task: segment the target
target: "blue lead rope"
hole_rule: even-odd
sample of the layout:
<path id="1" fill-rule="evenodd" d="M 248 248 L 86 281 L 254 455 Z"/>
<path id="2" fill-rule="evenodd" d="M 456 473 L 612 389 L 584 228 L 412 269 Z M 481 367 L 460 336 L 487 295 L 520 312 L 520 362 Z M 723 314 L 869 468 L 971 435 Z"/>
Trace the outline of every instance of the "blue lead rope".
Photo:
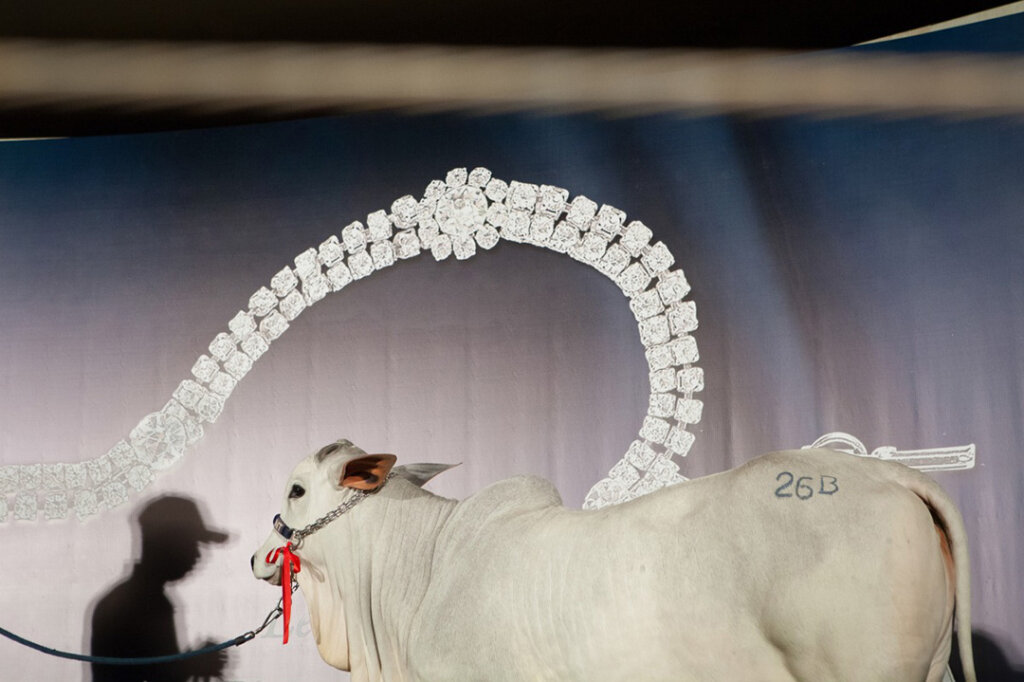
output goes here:
<path id="1" fill-rule="evenodd" d="M 109 665 L 144 665 L 168 663 L 186 659 L 218 651 L 250 641 L 255 636 L 256 632 L 250 632 L 228 641 L 205 647 L 201 649 L 161 656 L 127 658 L 100 656 L 93 656 L 62 651 L 41 645 L 26 639 L 0 627 L 0 634 L 18 643 L 35 650 L 52 656 L 79 661 Z"/>
<path id="2" fill-rule="evenodd" d="M 147 657 L 115 657 L 86 655 L 62 651 L 33 642 L 0 627 L 0 634 L 15 642 L 48 655 L 84 662 L 108 665 L 148 665 L 169 663 L 211 653 L 243 644 L 253 639 L 283 614 L 282 598 L 259 627 L 227 641 L 195 650 L 175 654 Z M 293 582 L 292 592 L 298 587 Z"/>

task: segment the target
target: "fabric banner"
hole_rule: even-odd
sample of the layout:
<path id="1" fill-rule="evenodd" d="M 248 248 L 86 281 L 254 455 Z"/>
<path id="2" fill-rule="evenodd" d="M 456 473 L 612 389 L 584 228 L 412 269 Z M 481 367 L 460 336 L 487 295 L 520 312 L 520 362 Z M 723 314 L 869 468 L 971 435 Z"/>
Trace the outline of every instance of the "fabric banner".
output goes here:
<path id="1" fill-rule="evenodd" d="M 252 295 L 297 256 L 404 195 L 419 196 L 452 168 L 489 167 L 498 178 L 561 187 L 642 220 L 686 273 L 697 308 L 703 409 L 688 456 L 675 459 L 686 478 L 716 473 L 771 450 L 800 447 L 831 431 L 848 431 L 868 446 L 905 450 L 975 444 L 975 468 L 933 474 L 962 509 L 971 545 L 975 637 L 983 663 L 1008 674 L 1024 666 L 1024 549 L 1019 530 L 1024 519 L 1024 169 L 1024 128 L 1018 119 L 953 120 L 936 118 L 528 115 L 459 116 L 374 113 L 264 125 L 143 135 L 4 143 L 0 157 L 0 465 L 85 462 L 106 453 L 167 401 Z M 192 505 L 191 539 L 167 557 L 150 618 L 171 626 L 150 637 L 168 652 L 228 639 L 258 625 L 280 594 L 251 577 L 248 558 L 269 532 L 291 468 L 302 456 L 340 437 L 403 462 L 463 463 L 429 485 L 440 494 L 462 498 L 492 482 L 521 473 L 545 476 L 576 508 L 626 452 L 649 411 L 650 367 L 630 302 L 608 276 L 568 255 L 505 241 L 466 260 L 421 254 L 353 282 L 302 313 L 235 387 L 223 410 L 179 460 L 113 507 L 77 521 L 72 503 L 64 519 L 29 522 L 17 519 L 22 478 L 5 478 L 2 538 L 20 561 L 8 561 L 0 587 L 4 628 L 54 647 L 87 652 L 103 635 L 126 641 L 149 627 L 146 616 L 121 603 L 135 598 L 148 539 L 162 532 L 145 511 L 169 496 Z M 224 680 L 340 679 L 319 657 L 298 596 L 290 646 L 281 648 L 279 628 L 228 654 Z M 0 642 L 4 659 L 24 680 L 91 678 L 88 668 Z M 209 661 L 169 672 L 169 680 L 221 669 Z"/>

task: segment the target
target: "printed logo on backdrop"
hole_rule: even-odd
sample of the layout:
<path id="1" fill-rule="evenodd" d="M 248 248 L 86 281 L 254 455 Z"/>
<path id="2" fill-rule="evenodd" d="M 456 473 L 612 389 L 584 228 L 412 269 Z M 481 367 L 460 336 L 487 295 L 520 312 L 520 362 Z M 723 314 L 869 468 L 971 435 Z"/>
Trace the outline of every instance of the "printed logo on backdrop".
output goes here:
<path id="1" fill-rule="evenodd" d="M 584 509 L 617 504 L 688 479 L 680 474 L 676 459 L 686 456 L 695 442 L 689 427 L 700 421 L 704 402 L 694 396 L 705 388 L 694 332 L 698 328 L 695 302 L 687 299 L 691 287 L 666 245 L 638 220 L 628 221 L 623 211 L 553 186 L 495 179 L 487 168 L 448 171 L 445 181 L 432 180 L 421 197 L 403 196 L 392 203 L 390 212 L 378 210 L 294 257 L 294 264 L 279 270 L 211 342 L 162 409 L 144 416 L 127 437 L 89 461 L 0 466 L 0 520 L 80 519 L 120 506 L 149 485 L 156 475 L 177 463 L 217 420 L 239 381 L 281 339 L 293 320 L 331 293 L 341 291 L 350 283 L 428 251 L 438 262 L 453 256 L 460 261 L 493 248 L 501 241 L 530 244 L 569 256 L 611 279 L 629 300 L 649 368 L 650 394 L 646 416 L 623 456 L 586 496 Z M 868 456 L 891 457 L 918 468 L 971 468 L 975 453 L 972 447 L 902 453 L 883 447 L 868 455 L 862 444 L 846 434 L 830 434 L 819 444 Z"/>

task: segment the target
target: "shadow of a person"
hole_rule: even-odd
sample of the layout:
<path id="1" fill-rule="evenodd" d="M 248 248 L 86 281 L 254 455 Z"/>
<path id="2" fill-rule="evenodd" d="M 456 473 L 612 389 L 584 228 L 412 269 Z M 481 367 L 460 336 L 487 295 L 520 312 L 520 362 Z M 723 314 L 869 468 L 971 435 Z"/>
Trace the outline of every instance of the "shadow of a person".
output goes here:
<path id="1" fill-rule="evenodd" d="M 180 653 L 175 627 L 174 606 L 165 591 L 166 584 L 183 579 L 196 565 L 200 557 L 199 543 L 221 543 L 229 539 L 227 534 L 207 528 L 195 502 L 185 497 L 165 496 L 151 501 L 139 512 L 138 521 L 141 533 L 141 555 L 128 577 L 116 585 L 98 600 L 92 614 L 90 650 L 92 655 L 120 657 L 148 657 Z M 226 652 L 221 651 L 175 662 L 150 665 L 115 665 L 91 664 L 92 682 L 183 682 L 190 678 L 220 678 L 227 661 Z"/>

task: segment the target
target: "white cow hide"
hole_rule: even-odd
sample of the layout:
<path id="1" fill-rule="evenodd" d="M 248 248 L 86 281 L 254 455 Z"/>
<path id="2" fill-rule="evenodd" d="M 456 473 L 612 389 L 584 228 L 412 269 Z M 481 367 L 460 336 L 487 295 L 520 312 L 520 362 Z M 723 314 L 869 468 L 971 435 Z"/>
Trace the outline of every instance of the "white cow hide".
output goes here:
<path id="1" fill-rule="evenodd" d="M 340 505 L 358 489 L 378 490 L 301 543 L 298 581 L 309 607 L 315 640 L 323 659 L 361 681 L 499 680 L 728 682 L 941 681 L 949 654 L 955 602 L 959 632 L 970 633 L 968 556 L 962 521 L 952 502 L 930 478 L 903 466 L 821 450 L 770 453 L 729 472 L 683 483 L 617 506 L 593 511 L 566 510 L 551 483 L 531 476 L 501 481 L 460 502 L 437 496 L 419 487 L 442 467 L 396 467 L 392 479 L 381 485 L 394 457 L 368 455 L 345 440 L 303 460 L 291 474 L 282 519 L 298 529 Z M 275 531 L 254 557 L 254 575 L 278 583 L 279 566 L 267 563 L 268 552 L 285 542 Z M 969 637 L 959 638 L 969 680 L 974 679 Z"/>

